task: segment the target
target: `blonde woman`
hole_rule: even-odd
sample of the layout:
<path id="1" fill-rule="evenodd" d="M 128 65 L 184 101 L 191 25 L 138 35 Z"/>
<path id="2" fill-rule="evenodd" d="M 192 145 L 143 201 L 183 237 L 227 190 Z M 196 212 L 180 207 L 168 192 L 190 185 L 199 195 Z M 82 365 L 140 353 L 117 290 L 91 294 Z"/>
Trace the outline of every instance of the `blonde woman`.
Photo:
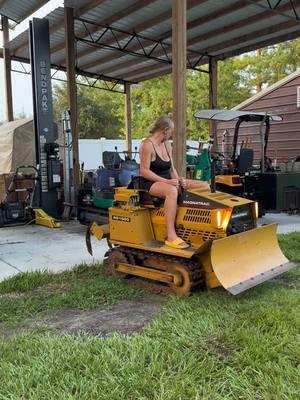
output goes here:
<path id="1" fill-rule="evenodd" d="M 177 236 L 175 229 L 175 223 L 177 208 L 177 198 L 181 188 L 186 189 L 196 188 L 209 189 L 207 182 L 189 180 L 189 179 L 179 177 L 177 172 L 174 166 L 171 154 L 171 148 L 168 141 L 171 136 L 174 129 L 174 122 L 167 116 L 161 116 L 154 124 L 149 135 L 143 142 L 140 149 L 140 174 L 142 177 L 142 188 L 148 190 L 149 194 L 161 198 L 165 199 L 164 206 L 164 210 L 167 232 L 166 245 L 178 249 L 183 249 L 190 246 Z"/>

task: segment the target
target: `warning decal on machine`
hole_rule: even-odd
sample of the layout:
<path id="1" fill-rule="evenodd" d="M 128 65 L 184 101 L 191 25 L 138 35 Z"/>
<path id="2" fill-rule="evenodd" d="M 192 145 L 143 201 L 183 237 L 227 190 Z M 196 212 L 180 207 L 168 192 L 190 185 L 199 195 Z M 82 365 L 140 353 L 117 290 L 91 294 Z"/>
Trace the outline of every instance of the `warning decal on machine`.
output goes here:
<path id="1" fill-rule="evenodd" d="M 112 215 L 112 219 L 118 221 L 125 222 L 129 222 L 132 220 L 128 217 L 113 215 Z"/>

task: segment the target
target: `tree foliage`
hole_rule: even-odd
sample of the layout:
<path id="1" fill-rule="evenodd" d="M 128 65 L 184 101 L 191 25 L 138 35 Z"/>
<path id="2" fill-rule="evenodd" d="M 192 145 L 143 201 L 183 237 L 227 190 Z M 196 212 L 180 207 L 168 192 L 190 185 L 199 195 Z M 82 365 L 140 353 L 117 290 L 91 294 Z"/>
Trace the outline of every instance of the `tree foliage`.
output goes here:
<path id="1" fill-rule="evenodd" d="M 122 127 L 124 119 L 124 111 L 122 116 L 121 109 L 122 106 L 124 110 L 124 95 L 118 93 L 114 93 L 104 90 L 94 89 L 81 85 L 77 85 L 77 125 L 79 138 L 96 138 L 105 137 L 109 139 L 117 139 L 122 138 Z M 60 121 L 62 111 L 68 109 L 66 91 L 66 84 L 61 85 L 56 85 L 54 88 L 54 113 L 56 121 Z"/>
<path id="2" fill-rule="evenodd" d="M 289 41 L 273 46 L 261 49 L 260 50 L 259 55 L 253 53 L 249 53 L 243 56 L 240 62 L 244 77 L 247 83 L 248 87 L 252 88 L 260 84 L 264 87 L 274 83 L 296 70 L 300 65 L 300 41 L 298 38 L 297 40 Z"/>
<path id="3" fill-rule="evenodd" d="M 147 136 L 151 125 L 158 116 L 172 112 L 172 93 L 170 76 L 164 76 L 152 80 L 143 82 L 132 90 L 132 106 L 133 132 L 135 137 L 139 138 Z"/>
<path id="4" fill-rule="evenodd" d="M 144 82 L 133 90 L 133 130 L 135 137 L 142 137 L 148 134 L 149 128 L 155 119 L 160 115 L 172 112 L 172 85 L 171 78 L 169 75 Z M 208 108 L 209 100 L 208 95 L 209 87 L 209 77 L 207 73 L 196 71 L 188 71 L 187 76 L 187 137 L 190 139 L 198 139 L 201 134 L 207 135 L 208 131 L 208 124 L 195 118 L 194 113 L 201 109 Z M 246 86 L 240 70 L 241 64 L 238 58 L 227 60 L 219 63 L 219 78 L 218 99 L 220 108 L 230 108 L 249 97 L 251 91 Z"/>

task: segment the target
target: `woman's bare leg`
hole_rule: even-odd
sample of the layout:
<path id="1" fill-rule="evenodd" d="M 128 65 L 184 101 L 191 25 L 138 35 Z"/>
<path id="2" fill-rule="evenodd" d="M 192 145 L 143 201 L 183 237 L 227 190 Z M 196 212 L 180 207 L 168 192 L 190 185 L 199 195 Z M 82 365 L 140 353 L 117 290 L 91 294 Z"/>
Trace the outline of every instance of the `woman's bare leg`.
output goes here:
<path id="1" fill-rule="evenodd" d="M 167 240 L 172 242 L 178 237 L 175 230 L 175 223 L 177 208 L 177 203 L 178 191 L 176 187 L 166 183 L 162 182 L 155 182 L 151 187 L 148 194 L 161 198 L 165 198 L 164 206 L 164 210 L 167 232 Z"/>

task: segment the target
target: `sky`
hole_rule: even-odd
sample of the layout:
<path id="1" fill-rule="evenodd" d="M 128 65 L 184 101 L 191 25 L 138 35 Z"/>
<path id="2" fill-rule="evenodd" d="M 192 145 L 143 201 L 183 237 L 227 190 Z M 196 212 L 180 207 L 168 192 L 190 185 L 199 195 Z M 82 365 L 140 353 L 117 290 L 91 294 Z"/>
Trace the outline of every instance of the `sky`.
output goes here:
<path id="1" fill-rule="evenodd" d="M 15 72 L 12 73 L 13 108 L 15 117 L 19 114 L 24 112 L 26 115 L 31 116 L 33 112 L 32 109 L 32 97 L 31 76 Z M 63 6 L 63 0 L 51 0 L 28 18 L 18 25 L 14 30 L 10 30 L 10 39 L 12 39 L 19 34 L 27 29 L 29 25 L 29 21 L 34 17 L 41 18 L 47 15 L 54 9 L 60 6 Z M 4 79 L 3 60 L 0 58 L 0 121 L 4 120 L 5 116 L 4 103 Z M 13 63 L 13 69 L 20 69 L 20 63 Z M 2 46 L 2 33 L 0 33 L 0 46 Z"/>

